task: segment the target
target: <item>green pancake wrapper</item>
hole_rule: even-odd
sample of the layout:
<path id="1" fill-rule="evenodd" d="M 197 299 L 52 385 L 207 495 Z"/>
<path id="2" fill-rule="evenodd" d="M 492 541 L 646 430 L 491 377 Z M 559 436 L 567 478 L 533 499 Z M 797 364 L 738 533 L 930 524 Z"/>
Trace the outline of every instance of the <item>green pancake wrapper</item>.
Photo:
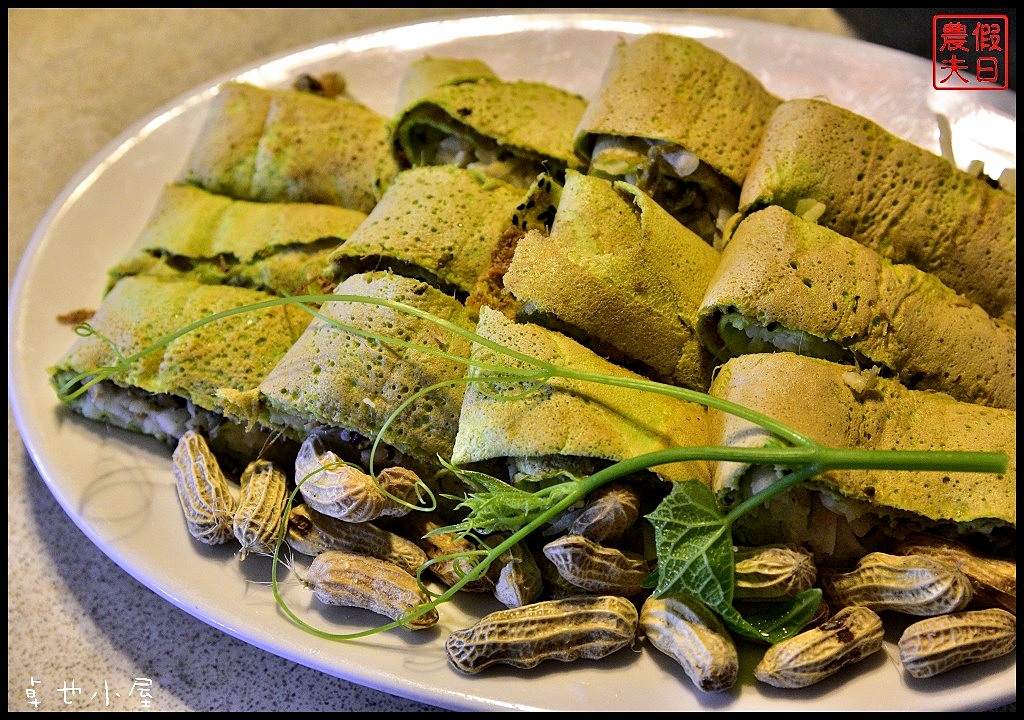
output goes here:
<path id="1" fill-rule="evenodd" d="M 749 215 L 738 225 L 725 249 L 699 309 L 701 339 L 722 361 L 735 354 L 783 349 L 865 367 L 878 365 L 911 389 L 943 391 L 962 401 L 1015 409 L 1016 387 L 1016 329 L 989 316 L 981 307 L 953 291 L 934 276 L 909 265 L 891 263 L 877 252 L 827 228 L 797 217 L 782 207 L 773 206 Z"/>
<path id="2" fill-rule="evenodd" d="M 260 203 L 236 200 L 189 185 L 169 185 L 164 188 L 153 215 L 131 249 L 109 272 L 111 285 L 124 276 L 141 274 L 188 277 L 208 283 L 239 285 L 278 294 L 307 294 L 330 291 L 338 283 L 330 274 L 329 254 L 356 230 L 367 216 L 358 211 L 330 205 L 308 203 Z"/>
<path id="3" fill-rule="evenodd" d="M 432 58 L 410 65 L 403 80 L 405 106 L 399 108 L 390 124 L 394 157 L 400 169 L 428 165 L 454 164 L 479 170 L 523 188 L 528 187 L 540 172 L 548 172 L 559 181 L 566 168 L 582 166 L 573 149 L 573 134 L 587 103 L 580 96 L 545 83 L 526 81 L 505 81 L 486 73 L 487 68 L 477 63 L 467 67 L 465 60 L 453 59 L 451 69 L 443 69 L 443 59 Z M 411 97 L 415 91 L 426 92 L 416 98 Z"/>
<path id="4" fill-rule="evenodd" d="M 480 275 L 489 267 L 494 249 L 510 225 L 525 191 L 499 180 L 490 179 L 481 173 L 448 165 L 413 168 L 400 173 L 363 224 L 330 254 L 336 276 L 341 277 L 376 268 L 390 268 L 396 273 L 422 279 L 443 289 L 457 291 L 463 298 L 472 291 Z"/>
<path id="5" fill-rule="evenodd" d="M 769 205 L 780 205 L 795 213 L 799 202 L 815 201 L 825 206 L 818 222 L 877 251 L 895 263 L 908 263 L 935 275 L 947 285 L 982 306 L 991 315 L 1015 323 L 1016 285 L 1016 195 L 992 187 L 986 180 L 957 168 L 953 163 L 892 134 L 870 120 L 838 106 L 818 100 L 792 100 L 778 106 L 769 123 L 740 194 L 740 212 L 749 213 Z"/>
<path id="6" fill-rule="evenodd" d="M 125 372 L 118 372 L 69 404 L 74 409 L 91 417 L 97 410 L 95 393 L 105 392 L 103 386 L 111 384 L 135 391 L 138 396 L 169 396 L 224 417 L 244 427 L 268 421 L 254 406 L 242 407 L 227 399 L 234 394 L 252 391 L 276 365 L 309 324 L 310 314 L 290 306 L 280 306 L 230 315 L 182 334 L 162 347 L 132 362 Z M 192 279 L 166 278 L 140 275 L 122 278 L 106 295 L 89 324 L 111 342 L 121 356 L 128 357 L 185 328 L 216 313 L 274 299 L 272 295 L 250 289 L 201 283 Z M 115 365 L 119 359 L 109 343 L 95 335 L 79 337 L 51 371 L 56 387 L 78 373 Z M 161 425 L 159 419 L 142 417 L 123 423 L 106 416 L 116 425 L 151 434 L 163 440 L 176 440 L 180 428 L 170 429 Z M 168 403 L 164 400 L 153 399 L 154 407 Z"/>
<path id="7" fill-rule="evenodd" d="M 440 56 L 425 56 L 409 64 L 403 74 L 396 102 L 396 109 L 401 110 L 411 105 L 439 87 L 446 85 L 483 80 L 500 82 L 501 80 L 485 62 L 474 58 L 459 58 Z"/>
<path id="8" fill-rule="evenodd" d="M 676 446 L 705 445 L 705 411 L 703 406 L 660 395 L 587 382 L 555 378 L 536 391 L 524 395 L 522 383 L 508 389 L 467 387 L 451 462 L 458 465 L 500 458 L 533 458 L 553 456 L 594 458 L 616 461 Z M 562 366 L 628 378 L 641 377 L 606 360 L 566 336 L 534 324 L 516 323 L 497 311 L 483 307 L 476 331 L 481 337 L 528 356 Z M 653 470 L 667 480 L 699 479 L 708 482 L 709 466 L 703 461 L 656 466 Z M 507 365 L 518 362 L 475 344 L 473 358 Z"/>
<path id="9" fill-rule="evenodd" d="M 648 375 L 703 392 L 710 382 L 713 359 L 696 336 L 697 310 L 718 259 L 718 252 L 682 225 L 635 186 L 568 171 L 550 234 L 534 230 L 518 240 L 512 262 L 504 277 L 505 287 L 526 307 L 526 317 L 553 318 L 573 337 L 582 333 L 581 342 L 623 364 L 641 364 Z"/>
<path id="10" fill-rule="evenodd" d="M 261 402 L 266 405 L 276 425 L 292 428 L 303 435 L 319 427 L 342 428 L 374 440 L 391 413 L 420 389 L 464 376 L 467 368 L 456 360 L 355 335 L 317 317 L 260 385 Z M 385 432 L 383 442 L 423 462 L 436 464 L 438 455 L 448 458 L 454 444 L 464 387 L 458 383 L 435 390 L 404 408 Z M 319 311 L 327 318 L 356 329 L 406 341 L 459 357 L 469 357 L 470 342 L 434 323 L 382 306 L 345 300 L 324 302 Z M 383 272 L 354 275 L 338 285 L 334 294 L 385 299 L 409 305 L 468 329 L 473 327 L 462 304 L 423 282 Z"/>
<path id="11" fill-rule="evenodd" d="M 740 187 L 765 125 L 780 100 L 766 90 L 753 74 L 697 40 L 663 33 L 650 33 L 630 42 L 620 41 L 614 48 L 599 87 L 591 99 L 574 135 L 575 152 L 589 164 L 588 173 L 637 185 L 675 217 L 709 243 L 718 243 L 728 218 L 736 212 Z"/>
<path id="12" fill-rule="evenodd" d="M 388 141 L 386 118 L 367 106 L 346 97 L 327 98 L 299 90 L 267 89 L 237 81 L 223 84 L 212 101 L 204 127 L 188 159 L 181 181 L 238 199 L 263 202 L 309 202 L 335 205 L 369 213 L 396 172 Z"/>
<path id="13" fill-rule="evenodd" d="M 855 371 L 847 366 L 787 352 L 744 355 L 724 363 L 717 375 L 709 393 L 763 413 L 806 434 L 819 443 L 835 448 L 990 451 L 1006 453 L 1010 461 L 1006 474 L 878 470 L 827 471 L 810 482 L 819 489 L 881 509 L 918 516 L 936 524 L 954 524 L 982 529 L 1016 524 L 1015 469 L 1016 411 L 956 401 L 945 394 L 909 390 L 896 381 Z M 765 432 L 736 417 L 709 410 L 708 421 L 711 443 L 754 448 L 766 442 Z M 713 488 L 722 497 L 736 491 L 747 467 L 737 463 L 720 463 L 716 469 Z"/>

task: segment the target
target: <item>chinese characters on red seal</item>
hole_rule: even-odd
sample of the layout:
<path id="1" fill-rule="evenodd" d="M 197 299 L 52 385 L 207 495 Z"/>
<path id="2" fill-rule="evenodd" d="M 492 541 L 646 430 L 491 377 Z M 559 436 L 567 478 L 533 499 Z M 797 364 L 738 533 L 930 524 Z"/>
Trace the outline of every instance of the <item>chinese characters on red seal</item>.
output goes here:
<path id="1" fill-rule="evenodd" d="M 934 15 L 932 26 L 933 56 L 933 88 L 940 90 L 1004 90 L 1009 87 L 1008 72 L 1009 23 L 1006 15 Z"/>

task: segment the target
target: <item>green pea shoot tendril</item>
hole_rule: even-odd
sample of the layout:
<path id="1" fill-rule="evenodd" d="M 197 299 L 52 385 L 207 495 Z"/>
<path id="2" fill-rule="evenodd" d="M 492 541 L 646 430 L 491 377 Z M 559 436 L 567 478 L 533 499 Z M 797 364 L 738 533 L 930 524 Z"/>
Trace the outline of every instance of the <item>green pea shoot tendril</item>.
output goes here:
<path id="1" fill-rule="evenodd" d="M 73 400 L 96 384 L 128 371 L 133 363 L 206 324 L 234 315 L 288 305 L 298 306 L 321 321 L 356 336 L 436 356 L 468 367 L 465 375 L 418 389 L 396 407 L 375 435 L 370 458 L 370 475 L 374 477 L 373 458 L 395 419 L 415 401 L 446 386 L 473 385 L 488 398 L 510 400 L 528 396 L 556 378 L 665 395 L 739 417 L 764 429 L 773 438 L 763 447 L 700 446 L 670 448 L 619 461 L 583 478 L 564 474 L 565 479 L 532 492 L 480 473 L 459 468 L 440 458 L 441 465 L 471 488 L 462 498 L 445 494 L 467 512 L 460 522 L 431 532 L 451 532 L 463 537 L 501 532 L 510 534 L 492 547 L 433 559 L 419 569 L 417 580 L 432 599 L 392 622 L 358 632 L 339 634 L 316 629 L 297 616 L 287 605 L 280 592 L 277 570 L 286 536 L 288 515 L 305 477 L 300 480 L 289 498 L 273 555 L 272 586 L 278 607 L 297 625 L 318 637 L 335 640 L 353 640 L 400 627 L 453 598 L 463 586 L 481 577 L 504 553 L 605 484 L 666 464 L 698 460 L 736 462 L 778 467 L 781 478 L 723 515 L 710 489 L 700 481 L 677 482 L 648 519 L 656 529 L 657 569 L 648 582 L 656 596 L 689 593 L 707 604 L 740 636 L 762 642 L 777 642 L 797 632 L 818 606 L 821 591 L 813 590 L 756 617 L 744 618 L 732 607 L 733 571 L 731 527 L 743 514 L 819 474 L 838 469 L 882 469 L 958 472 L 1005 473 L 1009 460 L 1001 452 L 864 450 L 829 448 L 784 424 L 744 406 L 697 391 L 640 378 L 613 376 L 550 363 L 514 350 L 418 308 L 384 298 L 335 294 L 315 294 L 277 298 L 222 311 L 194 322 L 127 357 L 91 325 L 83 323 L 74 330 L 81 336 L 95 335 L 110 346 L 116 359 L 112 365 L 77 374 L 57 390 L 63 401 Z M 491 352 L 493 361 L 484 360 L 481 353 L 466 357 L 338 322 L 318 309 L 327 302 L 376 305 L 423 320 Z M 439 594 L 429 590 L 421 575 L 431 564 L 447 560 L 465 560 L 463 576 Z M 425 483 L 416 488 L 420 500 L 429 497 L 430 504 L 413 506 L 413 512 L 434 509 L 437 501 Z M 509 385 L 522 386 L 509 394 Z"/>

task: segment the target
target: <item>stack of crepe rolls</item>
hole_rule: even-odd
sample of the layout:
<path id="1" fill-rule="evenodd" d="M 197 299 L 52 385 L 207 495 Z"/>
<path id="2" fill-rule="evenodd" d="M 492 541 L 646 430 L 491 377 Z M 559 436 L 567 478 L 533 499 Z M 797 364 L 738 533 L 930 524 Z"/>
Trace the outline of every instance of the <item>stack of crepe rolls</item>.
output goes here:
<path id="1" fill-rule="evenodd" d="M 710 243 L 720 236 L 725 222 L 737 207 L 741 185 L 768 120 L 781 100 L 766 90 L 752 73 L 695 39 L 660 33 L 650 33 L 630 42 L 621 41 L 614 49 L 597 91 L 591 99 L 575 133 L 575 151 L 587 162 L 590 173 L 637 184 L 684 224 Z"/>
<path id="2" fill-rule="evenodd" d="M 550 231 L 532 230 L 518 240 L 511 263 L 504 277 L 504 285 L 522 305 L 520 317 L 559 329 L 599 352 L 656 379 L 703 391 L 710 382 L 714 359 L 696 337 L 697 310 L 718 261 L 718 252 L 670 215 L 648 195 L 634 186 L 569 170 Z"/>
<path id="3" fill-rule="evenodd" d="M 237 199 L 264 202 L 308 202 L 335 205 L 369 213 L 397 171 L 388 140 L 387 118 L 356 100 L 343 96 L 328 98 L 310 92 L 288 89 L 268 89 L 241 82 L 222 83 L 212 102 L 202 132 L 193 147 L 179 181 Z"/>
<path id="4" fill-rule="evenodd" d="M 908 263 L 934 275 L 947 285 L 983 307 L 992 317 L 1004 319 L 1015 325 L 1016 283 L 1016 195 L 992 186 L 987 179 L 957 168 L 951 161 L 897 137 L 863 116 L 821 100 L 790 100 L 774 111 L 748 170 L 740 198 L 740 212 L 745 215 L 770 205 L 780 205 L 800 215 L 810 206 L 817 206 L 822 224 L 877 251 L 895 263 Z"/>
<path id="5" fill-rule="evenodd" d="M 700 405 L 653 393 L 639 399 L 635 390 L 558 377 L 547 382 L 537 392 L 524 392 L 532 386 L 529 382 L 494 384 L 485 387 L 469 386 L 464 396 L 452 458 L 454 465 L 472 464 L 499 459 L 507 462 L 513 477 L 519 468 L 568 468 L 593 467 L 594 462 L 606 464 L 673 447 L 706 445 L 706 410 Z M 642 377 L 603 358 L 567 336 L 532 323 L 518 323 L 489 308 L 482 308 L 476 329 L 477 335 L 535 359 L 580 370 L 628 378 Z M 665 480 L 698 479 L 708 483 L 711 466 L 703 460 L 656 466 L 651 469 Z M 474 343 L 472 358 L 487 362 L 515 366 L 519 362 Z"/>
<path id="6" fill-rule="evenodd" d="M 68 404 L 77 414 L 117 427 L 143 433 L 173 445 L 189 428 L 204 433 L 214 449 L 247 461 L 261 454 L 274 458 L 275 446 L 288 453 L 288 443 L 279 438 L 268 416 L 253 405 L 240 405 L 229 399 L 235 394 L 253 391 L 309 325 L 310 314 L 289 305 L 231 315 L 185 333 L 130 363 L 128 367 L 95 384 Z M 251 289 L 199 282 L 188 278 L 141 275 L 124 277 L 107 292 L 90 323 L 97 333 L 80 337 L 49 372 L 57 390 L 79 373 L 90 373 L 113 365 L 216 313 L 273 299 L 271 294 Z"/>
<path id="7" fill-rule="evenodd" d="M 937 277 L 908 264 L 894 264 L 874 250 L 815 223 L 803 219 L 776 205 L 748 215 L 736 228 L 724 250 L 699 309 L 701 341 L 722 361 L 744 353 L 787 350 L 879 370 L 885 375 L 896 377 L 909 389 L 942 391 L 962 401 L 1015 410 L 1016 384 L 1015 329 L 990 317 L 982 308 L 943 284 Z"/>
<path id="8" fill-rule="evenodd" d="M 318 194 L 327 184 L 347 193 L 353 176 L 337 175 L 328 160 L 321 173 L 298 173 L 309 183 L 278 202 L 270 199 L 268 179 L 298 168 L 284 152 L 306 132 L 324 132 L 300 160 L 315 165 L 318 151 L 333 155 L 330 134 L 365 138 L 369 134 L 352 124 L 353 118 L 369 119 L 365 113 L 337 114 L 337 106 L 352 110 L 350 99 L 329 99 L 296 90 L 265 90 L 238 82 L 223 85 L 186 168 L 187 183 L 166 185 L 152 217 L 129 252 L 109 272 L 109 291 L 160 278 L 210 286 L 206 292 L 226 294 L 228 285 L 248 286 L 261 292 L 236 299 L 238 307 L 268 299 L 266 292 L 282 295 L 326 293 L 386 299 L 411 305 L 472 330 L 474 317 L 463 303 L 490 268 L 497 245 L 511 228 L 519 233 L 555 214 L 546 198 L 557 191 L 549 175 L 538 176 L 526 190 L 455 165 L 414 168 L 390 176 L 377 201 L 366 195 L 361 203 L 372 215 L 345 206 L 347 198 Z M 224 420 L 182 420 L 171 433 L 133 417 L 120 423 L 172 442 L 188 427 L 204 431 L 218 424 L 239 423 L 233 432 L 247 434 L 257 423 L 290 443 L 316 433 L 351 460 L 368 462 L 367 450 L 393 412 L 418 389 L 462 378 L 466 369 L 459 362 L 384 344 L 360 334 L 373 333 L 420 344 L 457 356 L 468 356 L 468 344 L 448 335 L 433 324 L 374 304 L 333 302 L 323 306 L 322 316 L 309 325 L 310 315 L 293 307 L 288 313 L 299 321 L 288 341 L 264 349 L 261 337 L 253 338 L 262 362 L 259 374 L 246 374 L 244 383 L 218 386 L 216 408 Z M 455 382 L 402 409 L 374 456 L 379 465 L 401 458 L 428 473 L 436 470 L 437 458 L 451 455 L 464 385 Z M 142 408 L 154 408 L 154 384 L 126 377 Z M 94 398 L 72 404 L 75 410 L 100 418 L 119 411 L 97 410 Z M 203 315 L 175 314 L 173 304 L 165 304 L 171 314 L 160 322 L 188 324 Z M 139 321 L 144 332 L 159 324 L 141 316 L 119 321 L 126 327 Z M 84 360 L 54 371 L 62 378 L 89 365 Z M 213 190 L 191 184 L 209 177 Z M 260 449 L 255 441 L 245 449 L 255 458 Z M 356 330 L 356 335 L 330 324 L 334 321 Z M 362 164 L 360 177 L 370 178 L 369 164 Z M 137 338 L 130 347 L 139 351 L 147 345 Z M 295 196 L 310 195 L 316 202 L 299 202 Z M 158 314 L 160 300 L 145 306 Z M 113 306 L 124 291 L 117 291 L 110 302 Z"/>
<path id="9" fill-rule="evenodd" d="M 501 80 L 481 61 L 452 58 L 425 58 L 410 65 L 402 79 L 401 105 L 389 125 L 392 150 L 399 169 L 430 165 L 455 165 L 475 169 L 524 189 L 529 187 L 540 173 L 547 172 L 560 181 L 566 168 L 579 168 L 581 164 L 573 149 L 574 132 L 586 106 L 585 100 L 578 95 L 542 82 Z"/>
<path id="10" fill-rule="evenodd" d="M 109 272 L 109 286 L 129 275 L 150 275 L 192 278 L 208 284 L 239 285 L 279 295 L 296 295 L 328 292 L 336 285 L 329 254 L 362 224 L 366 217 L 362 212 L 336 206 L 311 203 L 260 203 L 237 200 L 190 185 L 172 184 L 164 187 L 152 216 L 129 251 Z"/>
<path id="11" fill-rule="evenodd" d="M 785 542 L 807 545 L 824 565 L 843 565 L 873 550 L 891 549 L 891 542 L 919 529 L 954 537 L 983 538 L 1002 551 L 1015 548 L 1016 505 L 1015 480 L 1016 411 L 957 401 L 943 393 L 909 390 L 896 381 L 825 360 L 784 352 L 743 355 L 723 363 L 710 389 L 711 395 L 747 406 L 788 425 L 827 446 L 839 448 L 911 450 L 961 450 L 1005 452 L 1010 462 L 1005 474 L 875 470 L 833 470 L 818 475 L 802 487 L 779 496 L 734 526 L 735 542 L 742 544 Z M 731 507 L 777 478 L 777 468 L 722 462 L 714 467 L 712 488 L 725 507 Z M 707 414 L 710 443 L 739 447 L 756 447 L 771 441 L 762 429 L 732 415 L 711 409 Z"/>

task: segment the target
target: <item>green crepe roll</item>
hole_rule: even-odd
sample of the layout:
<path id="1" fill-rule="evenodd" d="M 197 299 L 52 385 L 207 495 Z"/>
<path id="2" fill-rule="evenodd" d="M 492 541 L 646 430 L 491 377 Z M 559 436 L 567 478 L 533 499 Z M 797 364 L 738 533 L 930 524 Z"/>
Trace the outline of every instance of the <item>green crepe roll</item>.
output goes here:
<path id="1" fill-rule="evenodd" d="M 739 224 L 726 247 L 700 307 L 698 330 L 703 341 L 721 360 L 744 353 L 785 350 L 865 367 L 875 366 L 913 389 L 943 391 L 962 401 L 1015 409 L 1016 383 L 1015 328 L 990 317 L 981 307 L 958 294 L 930 274 L 909 265 L 891 263 L 872 249 L 773 205 L 750 215 Z"/>
<path id="2" fill-rule="evenodd" d="M 251 460 L 257 456 L 275 430 L 255 406 L 239 406 L 230 399 L 234 394 L 253 391 L 309 325 L 310 314 L 286 305 L 236 313 L 188 331 L 138 358 L 131 357 L 213 314 L 275 299 L 272 295 L 251 289 L 201 283 L 192 279 L 140 275 L 124 277 L 108 291 L 89 323 L 96 333 L 79 337 L 50 371 L 54 389 L 77 389 L 104 368 L 117 365 L 121 358 L 132 359 L 125 368 L 109 375 L 66 404 L 74 411 L 88 418 L 152 436 L 172 444 L 189 428 L 207 434 L 212 446 Z"/>
<path id="3" fill-rule="evenodd" d="M 335 205 L 369 213 L 397 170 L 388 143 L 387 118 L 359 102 L 343 96 L 329 98 L 303 91 L 284 89 L 268 89 L 241 82 L 224 83 L 211 103 L 204 127 L 189 156 L 181 180 L 213 192 L 244 200 L 263 202 L 309 202 Z"/>
<path id="4" fill-rule="evenodd" d="M 577 153 L 589 163 L 589 173 L 637 184 L 687 226 L 709 242 L 717 240 L 728 217 L 736 210 L 740 189 L 765 126 L 781 100 L 766 90 L 752 73 L 697 40 L 663 33 L 650 33 L 630 42 L 622 41 L 615 46 L 600 83 L 576 129 L 574 142 Z"/>
<path id="5" fill-rule="evenodd" d="M 706 444 L 704 406 L 661 395 L 577 380 L 555 378 L 536 389 L 529 382 L 508 387 L 467 387 L 451 462 L 460 465 L 502 459 L 518 461 L 583 458 L 611 462 L 677 446 L 700 446 Z M 498 311 L 483 307 L 476 331 L 482 338 L 535 359 L 580 370 L 628 378 L 641 377 L 614 364 L 562 334 L 534 324 L 514 322 Z M 657 466 L 651 469 L 665 480 L 699 479 L 708 483 L 709 465 L 702 461 Z M 476 344 L 472 356 L 482 361 L 516 366 L 521 362 Z"/>
<path id="6" fill-rule="evenodd" d="M 329 254 L 356 230 L 367 216 L 361 212 L 341 207 L 311 203 L 260 203 L 236 200 L 189 185 L 176 184 L 165 186 L 152 216 L 131 249 L 108 273 L 111 286 L 124 276 L 139 274 L 188 277 L 209 283 L 239 285 L 277 294 L 308 294 L 330 291 L 338 283 L 330 274 Z"/>
<path id="7" fill-rule="evenodd" d="M 403 74 L 396 102 L 396 109 L 401 110 L 438 88 L 446 85 L 483 80 L 500 82 L 500 79 L 485 62 L 474 58 L 459 58 L 440 56 L 425 56 L 409 64 Z"/>
<path id="8" fill-rule="evenodd" d="M 329 255 L 338 278 L 377 268 L 424 280 L 464 298 L 472 291 L 480 275 L 488 268 L 495 248 L 510 225 L 525 192 L 501 180 L 491 179 L 479 172 L 448 165 L 413 168 L 399 173 L 364 223 Z"/>
<path id="9" fill-rule="evenodd" d="M 503 284 L 523 305 L 520 316 L 560 329 L 601 354 L 664 381 L 704 392 L 710 382 L 714 359 L 697 338 L 697 311 L 718 260 L 718 252 L 661 208 L 650 196 L 632 185 L 568 171 L 550 233 L 534 230 L 519 239 Z"/>
<path id="10" fill-rule="evenodd" d="M 817 205 L 821 213 L 818 222 L 877 251 L 894 262 L 911 264 L 935 275 L 947 285 L 982 306 L 991 315 L 1015 323 L 1016 285 L 1016 195 L 994 187 L 985 179 L 957 168 L 952 162 L 896 136 L 864 117 L 824 100 L 790 100 L 775 109 L 752 163 L 740 197 L 740 212 L 749 213 L 769 205 L 779 205 L 802 215 L 801 208 Z"/>
<path id="11" fill-rule="evenodd" d="M 423 282 L 385 272 L 352 275 L 337 286 L 334 294 L 346 297 L 324 303 L 306 331 L 259 384 L 259 402 L 266 407 L 275 425 L 303 435 L 322 428 L 350 431 L 365 439 L 375 440 L 394 411 L 418 391 L 440 382 L 443 386 L 405 406 L 384 431 L 382 443 L 422 463 L 437 465 L 437 456 L 448 458 L 454 443 L 464 388 L 457 380 L 467 373 L 459 358 L 469 357 L 470 342 L 437 324 L 381 305 L 351 300 L 355 297 L 388 300 L 408 305 L 471 331 L 473 325 L 460 302 Z M 355 334 L 333 323 L 424 347 L 443 355 L 404 347 Z"/>
<path id="12" fill-rule="evenodd" d="M 941 393 L 909 390 L 897 381 L 828 361 L 784 352 L 745 355 L 725 362 L 717 374 L 709 394 L 757 410 L 829 447 L 880 450 L 1004 452 L 1010 460 L 1005 474 L 893 470 L 830 470 L 781 495 L 733 526 L 735 543 L 791 542 L 808 546 L 827 564 L 850 564 L 867 552 L 886 548 L 892 540 L 918 530 L 990 544 L 993 550 L 1015 550 L 1016 501 L 1015 492 L 1015 411 L 961 402 Z M 715 466 L 713 488 L 724 506 L 730 508 L 777 478 L 775 468 L 723 462 Z M 769 442 L 764 430 L 734 416 L 711 409 L 707 416 L 711 444 L 755 448 Z"/>
<path id="13" fill-rule="evenodd" d="M 522 188 L 528 188 L 540 173 L 547 172 L 560 181 L 565 169 L 581 167 L 573 148 L 573 133 L 586 105 L 585 100 L 578 95 L 542 82 L 500 80 L 485 65 L 458 59 L 430 58 L 409 66 L 402 82 L 404 103 L 390 122 L 393 153 L 399 168 L 450 164 L 476 169 Z M 425 93 L 412 98 L 415 92 Z"/>

